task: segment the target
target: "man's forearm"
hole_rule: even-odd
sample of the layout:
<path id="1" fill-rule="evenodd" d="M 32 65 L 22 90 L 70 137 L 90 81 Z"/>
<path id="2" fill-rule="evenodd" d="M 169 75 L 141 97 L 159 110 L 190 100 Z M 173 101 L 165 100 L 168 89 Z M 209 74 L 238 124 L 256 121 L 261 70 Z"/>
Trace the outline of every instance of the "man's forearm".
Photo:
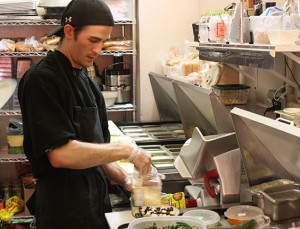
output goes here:
<path id="1" fill-rule="evenodd" d="M 48 157 L 50 162 L 53 167 L 58 168 L 83 169 L 95 166 L 107 164 L 116 161 L 127 158 L 131 155 L 132 147 L 131 145 L 116 143 L 107 144 L 87 143 L 74 140 L 70 140 L 67 144 L 56 148 L 48 153 Z"/>

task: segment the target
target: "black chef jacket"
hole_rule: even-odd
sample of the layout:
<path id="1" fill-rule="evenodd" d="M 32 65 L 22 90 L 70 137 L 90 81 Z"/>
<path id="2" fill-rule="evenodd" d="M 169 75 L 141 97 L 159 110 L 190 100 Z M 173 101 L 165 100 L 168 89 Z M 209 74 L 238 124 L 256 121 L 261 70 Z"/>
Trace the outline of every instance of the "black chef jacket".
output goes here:
<path id="1" fill-rule="evenodd" d="M 53 169 L 46 154 L 50 150 L 65 144 L 71 139 L 77 139 L 78 133 L 78 124 L 73 117 L 73 106 L 71 93 L 72 91 L 55 60 L 54 55 L 59 59 L 62 65 L 68 73 L 74 76 L 72 83 L 73 90 L 79 107 L 91 107 L 95 102 L 99 112 L 100 120 L 102 127 L 104 142 L 109 142 L 110 140 L 106 110 L 103 96 L 99 88 L 82 70 L 73 68 L 67 57 L 59 51 L 54 52 L 49 52 L 47 56 L 39 62 L 31 67 L 24 75 L 19 83 L 18 95 L 22 113 L 24 133 L 24 141 L 23 145 L 25 153 L 32 165 L 33 173 L 36 178 L 42 177 L 49 171 Z"/>

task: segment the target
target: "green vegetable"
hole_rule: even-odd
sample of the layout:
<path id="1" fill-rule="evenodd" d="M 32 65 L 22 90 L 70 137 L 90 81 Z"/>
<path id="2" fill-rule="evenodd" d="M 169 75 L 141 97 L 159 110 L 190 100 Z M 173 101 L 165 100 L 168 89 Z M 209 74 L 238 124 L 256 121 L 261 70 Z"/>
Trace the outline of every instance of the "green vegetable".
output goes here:
<path id="1" fill-rule="evenodd" d="M 222 226 L 214 227 L 214 229 L 254 229 L 254 228 L 256 225 L 256 221 L 253 219 L 251 219 L 251 220 L 242 224 L 238 225 L 226 226 Z"/>
<path id="2" fill-rule="evenodd" d="M 170 225 L 162 227 L 161 229 L 189 229 L 195 228 L 187 224 L 182 222 L 176 222 L 176 225 Z M 156 223 L 153 223 L 153 225 L 145 228 L 146 229 L 160 229 L 160 228 L 157 227 Z"/>

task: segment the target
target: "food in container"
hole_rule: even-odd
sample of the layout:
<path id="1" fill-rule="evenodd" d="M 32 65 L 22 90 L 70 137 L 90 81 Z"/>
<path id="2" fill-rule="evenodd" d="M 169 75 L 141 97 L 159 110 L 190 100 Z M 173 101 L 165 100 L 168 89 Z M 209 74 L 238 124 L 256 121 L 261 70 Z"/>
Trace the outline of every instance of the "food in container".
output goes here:
<path id="1" fill-rule="evenodd" d="M 194 229 L 206 229 L 206 225 L 201 221 L 193 217 L 189 216 L 175 216 L 171 217 L 148 217 L 136 219 L 131 222 L 128 227 L 128 229 L 141 229 L 146 228 L 151 226 L 155 223 L 158 228 L 163 228 L 161 227 L 167 226 L 176 225 L 176 223 L 185 223 L 187 224 Z"/>
<path id="2" fill-rule="evenodd" d="M 191 216 L 199 219 L 203 221 L 207 227 L 208 228 L 212 228 L 217 226 L 220 220 L 220 217 L 218 213 L 210 210 L 202 209 L 197 209 L 195 210 L 191 210 L 184 213 L 183 216 Z"/>
<path id="3" fill-rule="evenodd" d="M 250 86 L 241 84 L 224 84 L 222 85 L 212 85 L 212 89 L 220 99 L 225 105 L 242 104 L 246 104 L 249 92 L 249 90 Z"/>
<path id="4" fill-rule="evenodd" d="M 267 216 L 265 216 L 263 210 L 257 207 L 248 205 L 238 205 L 228 208 L 227 211 L 223 214 L 228 218 L 228 222 L 232 225 L 239 225 L 249 221 L 252 219 L 256 221 L 259 226 L 268 226 L 270 223 L 270 218 Z"/>
<path id="5" fill-rule="evenodd" d="M 139 174 L 135 169 L 131 177 L 132 189 L 132 198 L 133 204 L 135 207 L 144 206 L 151 206 L 160 205 L 161 196 L 162 184 L 161 180 L 159 176 L 156 168 L 152 167 L 152 170 L 150 174 L 143 175 Z"/>

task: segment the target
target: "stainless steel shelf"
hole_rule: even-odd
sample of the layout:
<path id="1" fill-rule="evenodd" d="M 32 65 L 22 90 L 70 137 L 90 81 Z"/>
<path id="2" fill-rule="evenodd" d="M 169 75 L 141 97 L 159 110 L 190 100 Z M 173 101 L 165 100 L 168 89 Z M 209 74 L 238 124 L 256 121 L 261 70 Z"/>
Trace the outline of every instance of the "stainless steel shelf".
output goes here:
<path id="1" fill-rule="evenodd" d="M 60 20 L 53 19 L 49 20 L 18 20 L 11 19 L 9 20 L 0 20 L 0 26 L 34 26 L 47 25 L 51 26 L 56 25 L 60 25 Z M 130 18 L 118 18 L 120 19 L 115 19 L 115 24 L 135 24 L 135 20 L 134 20 Z"/>
<path id="2" fill-rule="evenodd" d="M 48 20 L 19 20 L 15 19 L 17 20 L 1 20 L 0 22 L 0 26 L 23 26 L 27 25 L 29 26 L 33 26 L 38 25 L 36 26 L 45 25 L 60 25 L 60 20 L 54 20 L 56 19 Z"/>
<path id="3" fill-rule="evenodd" d="M 0 116 L 16 115 L 21 115 L 21 111 L 18 110 L 14 111 L 10 111 L 0 110 Z"/>
<path id="4" fill-rule="evenodd" d="M 115 104 L 114 106 L 108 107 L 106 108 L 107 112 L 112 112 L 127 111 L 134 111 L 134 106 L 131 104 Z"/>
<path id="5" fill-rule="evenodd" d="M 7 147 L 1 147 L 0 156 L 0 163 L 4 163 L 13 162 L 13 163 L 18 162 L 28 162 L 28 160 L 25 154 L 8 154 L 7 149 Z"/>
<path id="6" fill-rule="evenodd" d="M 47 52 L 0 52 L 0 57 L 32 57 L 36 56 L 40 57 L 48 55 L 47 54 Z M 103 50 L 102 53 L 102 55 L 115 55 L 119 54 L 126 55 L 132 55 L 136 53 L 132 50 L 113 50 L 107 51 L 109 50 Z"/>
<path id="7" fill-rule="evenodd" d="M 134 55 L 136 54 L 134 50 L 103 50 L 101 55 L 115 55 L 119 54 L 124 55 Z"/>
<path id="8" fill-rule="evenodd" d="M 300 45 L 281 45 L 277 46 L 271 45 L 265 45 L 243 44 L 233 44 L 211 43 L 197 43 L 193 42 L 192 46 L 199 50 L 199 58 L 205 60 L 223 63 L 226 64 L 231 64 L 245 66 L 260 68 L 269 69 L 275 69 L 275 58 L 276 58 L 286 52 L 300 52 Z"/>

